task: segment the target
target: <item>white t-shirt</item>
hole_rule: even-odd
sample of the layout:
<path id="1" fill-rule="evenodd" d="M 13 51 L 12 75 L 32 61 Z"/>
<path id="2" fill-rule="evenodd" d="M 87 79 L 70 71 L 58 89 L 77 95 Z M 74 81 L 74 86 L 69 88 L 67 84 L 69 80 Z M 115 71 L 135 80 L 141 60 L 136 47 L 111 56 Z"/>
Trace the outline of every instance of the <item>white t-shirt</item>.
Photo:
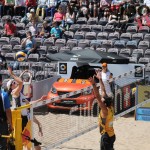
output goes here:
<path id="1" fill-rule="evenodd" d="M 101 72 L 102 79 L 106 92 L 107 96 L 110 96 L 111 98 L 112 94 L 112 93 L 109 81 L 111 73 L 108 71 L 105 73 L 106 72 Z M 99 92 L 101 93 L 99 94 L 103 94 L 101 92 L 101 87 Z"/>

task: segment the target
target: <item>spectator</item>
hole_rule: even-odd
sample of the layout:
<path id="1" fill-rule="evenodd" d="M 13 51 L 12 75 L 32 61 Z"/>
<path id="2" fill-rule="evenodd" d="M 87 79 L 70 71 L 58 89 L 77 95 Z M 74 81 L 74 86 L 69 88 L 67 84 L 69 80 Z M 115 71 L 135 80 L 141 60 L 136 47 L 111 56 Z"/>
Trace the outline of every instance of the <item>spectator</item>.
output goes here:
<path id="1" fill-rule="evenodd" d="M 32 37 L 32 33 L 29 31 L 26 32 L 26 37 L 21 44 L 21 45 L 26 48 L 23 50 L 22 51 L 28 55 L 32 53 L 35 53 L 36 49 L 36 42 L 33 36 Z"/>
<path id="2" fill-rule="evenodd" d="M 28 9 L 28 11 L 32 8 L 36 8 L 37 5 L 36 0 L 25 0 L 26 5 Z"/>
<path id="3" fill-rule="evenodd" d="M 69 30 L 70 25 L 74 24 L 75 17 L 75 13 L 72 11 L 71 7 L 68 6 L 67 9 L 66 18 L 65 18 L 67 26 L 67 30 Z"/>
<path id="4" fill-rule="evenodd" d="M 4 13 L 5 15 L 9 15 L 14 16 L 14 10 L 15 0 L 5 0 Z"/>
<path id="5" fill-rule="evenodd" d="M 3 69 L 5 69 L 7 64 L 6 61 L 6 60 L 5 56 L 3 56 L 0 51 L 0 70 Z"/>
<path id="6" fill-rule="evenodd" d="M 144 7 L 142 11 L 143 16 L 142 17 L 142 25 L 147 26 L 149 26 L 150 28 L 150 19 L 147 8 Z"/>
<path id="7" fill-rule="evenodd" d="M 38 32 L 35 20 L 34 21 L 33 19 L 32 24 L 29 28 L 29 32 L 30 31 L 33 37 L 36 37 L 38 33 Z"/>
<path id="8" fill-rule="evenodd" d="M 44 21 L 43 24 L 42 28 L 39 34 L 39 37 L 48 38 L 50 35 L 51 28 L 50 27 L 47 22 L 48 21 Z"/>
<path id="9" fill-rule="evenodd" d="M 118 17 L 119 20 L 117 28 L 118 27 L 120 30 L 121 31 L 125 32 L 126 30 L 126 24 L 127 24 L 129 19 L 126 13 L 126 9 L 125 11 L 123 7 L 121 7 L 122 9 Z"/>
<path id="10" fill-rule="evenodd" d="M 48 0 L 47 3 L 48 8 L 46 8 L 46 16 L 50 16 L 48 14 L 49 14 L 50 11 L 50 15 L 52 17 L 54 17 L 55 10 L 57 5 L 57 0 Z"/>
<path id="11" fill-rule="evenodd" d="M 80 0 L 80 8 L 79 12 L 78 17 L 86 17 L 88 19 L 90 16 L 89 11 L 88 7 L 89 9 L 89 2 L 86 0 Z"/>
<path id="12" fill-rule="evenodd" d="M 54 21 L 52 24 L 53 27 L 52 28 L 50 34 L 51 32 L 51 37 L 55 39 L 55 40 L 61 38 L 62 34 L 62 31 L 60 27 L 59 26 L 58 22 Z"/>
<path id="13" fill-rule="evenodd" d="M 109 17 L 108 22 L 108 24 L 113 24 L 111 25 L 117 26 L 119 22 L 118 21 L 118 10 L 115 9 L 111 14 Z"/>
<path id="14" fill-rule="evenodd" d="M 0 17 L 4 16 L 3 15 L 3 7 L 5 3 L 5 0 L 0 0 Z"/>
<path id="15" fill-rule="evenodd" d="M 103 17 L 104 15 L 104 11 L 106 8 L 110 8 L 110 6 L 112 2 L 112 0 L 100 0 L 99 11 L 99 18 Z"/>
<path id="16" fill-rule="evenodd" d="M 27 9 L 25 5 L 25 0 L 15 0 L 14 13 L 15 15 L 19 16 L 19 15 L 23 17 L 26 13 L 26 9 Z"/>
<path id="17" fill-rule="evenodd" d="M 60 26 L 61 22 L 64 28 L 64 26 L 65 16 L 62 11 L 62 8 L 60 6 L 58 9 L 58 13 L 57 11 L 54 15 L 53 21 L 59 23 Z"/>
<path id="18" fill-rule="evenodd" d="M 8 135 L 10 131 L 11 133 L 13 129 L 12 124 L 12 116 L 10 106 L 10 102 L 9 98 L 8 93 L 1 90 L 0 91 L 0 135 Z M 0 146 L 1 150 L 6 150 L 7 148 L 7 139 L 5 138 L 0 138 Z M 2 85 L 2 77 L 0 74 L 0 89 Z"/>
<path id="19" fill-rule="evenodd" d="M 40 22 L 41 21 L 38 15 L 36 15 L 35 10 L 36 9 L 32 9 L 30 10 L 29 21 L 32 22 L 34 21 L 35 22 Z"/>
<path id="20" fill-rule="evenodd" d="M 42 15 L 41 15 L 43 19 L 45 15 L 45 10 L 47 9 L 48 5 L 47 4 L 48 0 L 38 0 L 38 6 L 36 10 L 36 13 L 38 17 L 41 9 Z"/>
<path id="21" fill-rule="evenodd" d="M 111 87 L 109 81 L 112 77 L 111 73 L 110 72 L 107 67 L 107 63 L 102 63 L 102 71 L 97 73 L 99 74 L 100 77 L 101 75 L 102 81 L 103 81 L 106 92 L 106 95 L 109 97 L 113 97 L 113 92 L 112 94 Z M 103 96 L 105 96 L 104 92 L 103 94 L 101 88 L 100 89 L 100 94 Z"/>
<path id="22" fill-rule="evenodd" d="M 9 18 L 6 22 L 5 26 L 4 27 L 4 36 L 13 37 L 16 35 L 16 25 L 13 23 L 12 22 Z"/>
<path id="23" fill-rule="evenodd" d="M 101 133 L 100 149 L 103 150 L 113 150 L 114 148 L 114 143 L 116 139 L 115 132 L 114 134 L 113 121 L 114 111 L 112 99 L 108 97 L 104 97 L 100 94 L 99 93 L 94 81 L 95 80 L 91 77 L 89 80 L 93 86 L 94 93 L 98 103 L 98 104 L 100 108 L 99 119 L 100 135 Z M 95 76 L 99 79 L 101 90 L 102 88 L 103 93 L 105 93 L 106 95 L 105 89 L 101 76 L 97 75 L 99 76 Z"/>

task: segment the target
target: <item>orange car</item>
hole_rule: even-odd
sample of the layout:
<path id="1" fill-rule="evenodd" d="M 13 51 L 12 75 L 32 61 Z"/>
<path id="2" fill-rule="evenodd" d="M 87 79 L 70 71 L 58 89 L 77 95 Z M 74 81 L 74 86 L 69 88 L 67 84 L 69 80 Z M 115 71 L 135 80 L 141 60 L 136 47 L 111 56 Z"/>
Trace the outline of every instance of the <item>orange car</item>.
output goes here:
<path id="1" fill-rule="evenodd" d="M 85 65 L 78 67 L 74 66 L 72 69 L 72 73 L 70 79 L 67 79 L 61 78 L 56 82 L 52 85 L 50 92 L 48 94 L 48 98 L 51 98 L 65 94 L 85 88 L 91 86 L 91 84 L 88 80 L 88 78 L 93 76 L 95 73 L 95 69 L 101 69 L 101 67 L 100 66 L 96 66 Z M 75 106 L 78 108 L 76 109 L 85 110 L 93 110 L 97 112 L 97 104 L 95 98 L 95 96 L 93 90 L 90 89 L 85 92 L 80 92 L 82 93 L 78 94 L 65 98 L 59 100 L 48 104 L 48 108 L 49 106 L 50 110 L 52 109 L 62 109 L 69 110 Z"/>
<path id="2" fill-rule="evenodd" d="M 57 101 L 52 103 L 48 104 L 48 107 L 52 109 L 61 109 L 70 110 L 72 107 L 77 106 L 79 109 L 84 110 L 88 110 L 92 108 L 94 106 L 92 105 L 95 98 L 93 91 L 94 90 L 90 90 L 90 89 L 85 92 L 80 93 L 63 99 Z M 61 78 L 56 82 L 54 83 L 49 93 L 48 92 L 48 97 L 50 98 L 55 97 L 59 95 L 67 94 L 67 93 L 82 89 L 83 88 L 85 88 L 91 85 L 91 84 L 88 80 L 80 79 L 67 79 Z"/>

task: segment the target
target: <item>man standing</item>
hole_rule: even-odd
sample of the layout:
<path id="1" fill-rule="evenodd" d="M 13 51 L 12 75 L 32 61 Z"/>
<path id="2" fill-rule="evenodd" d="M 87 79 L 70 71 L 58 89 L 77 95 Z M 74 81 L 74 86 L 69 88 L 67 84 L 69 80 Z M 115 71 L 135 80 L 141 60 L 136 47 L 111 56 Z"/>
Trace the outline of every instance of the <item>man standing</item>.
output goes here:
<path id="1" fill-rule="evenodd" d="M 112 75 L 110 71 L 108 70 L 107 63 L 102 63 L 102 71 L 98 73 L 102 78 L 103 83 L 106 91 L 106 95 L 109 97 L 113 97 L 113 95 L 110 84 L 110 81 L 109 81 L 112 77 Z M 103 97 L 103 93 L 101 93 L 102 91 L 101 90 L 101 86 L 100 88 L 100 92 L 102 95 Z"/>
<path id="2" fill-rule="evenodd" d="M 105 89 L 101 76 L 98 75 L 96 76 L 99 80 L 101 89 L 105 95 L 105 97 L 103 97 L 100 95 L 98 90 L 96 86 L 93 78 L 91 77 L 89 80 L 93 86 L 94 93 L 96 98 L 98 102 L 98 104 L 101 110 L 99 116 L 99 123 L 101 138 L 100 150 L 113 150 L 115 139 L 116 139 L 113 126 L 113 118 L 114 112 L 112 104 L 112 99 L 110 97 L 106 97 L 106 93 Z"/>
<path id="3" fill-rule="evenodd" d="M 1 90 L 0 89 L 0 133 L 2 135 L 8 135 L 10 131 L 11 132 L 13 130 L 12 123 L 12 116 L 10 106 L 10 102 L 9 98 L 8 93 Z M 5 138 L 0 138 L 0 149 L 2 150 L 6 150 L 7 148 L 7 139 Z M 0 74 L 0 88 L 1 89 L 2 81 L 2 77 Z"/>

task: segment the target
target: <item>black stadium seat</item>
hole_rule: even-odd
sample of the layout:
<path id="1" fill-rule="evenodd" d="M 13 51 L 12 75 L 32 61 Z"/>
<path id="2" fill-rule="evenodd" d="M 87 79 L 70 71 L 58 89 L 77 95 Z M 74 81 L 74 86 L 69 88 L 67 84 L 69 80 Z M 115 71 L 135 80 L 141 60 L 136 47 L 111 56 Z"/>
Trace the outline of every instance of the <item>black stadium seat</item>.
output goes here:
<path id="1" fill-rule="evenodd" d="M 141 57 L 138 62 L 140 64 L 145 64 L 150 63 L 150 58 Z"/>
<path id="2" fill-rule="evenodd" d="M 97 39 L 100 40 L 107 40 L 108 38 L 108 33 L 106 32 L 100 32 L 99 34 L 98 32 Z"/>
<path id="3" fill-rule="evenodd" d="M 82 39 L 84 40 L 79 40 L 78 45 L 78 47 L 82 47 L 83 48 L 91 46 L 90 45 L 90 41 L 86 39 Z"/>
<path id="4" fill-rule="evenodd" d="M 131 40 L 133 41 L 128 41 L 126 44 L 126 48 L 133 49 L 137 49 L 138 45 L 138 42 L 135 40 Z"/>
<path id="5" fill-rule="evenodd" d="M 85 17 L 79 17 L 77 20 L 77 24 L 86 24 L 87 22 L 87 18 Z"/>
<path id="6" fill-rule="evenodd" d="M 105 52 L 107 51 L 106 48 L 96 48 L 96 51 L 100 51 Z"/>
<path id="7" fill-rule="evenodd" d="M 53 72 L 57 71 L 57 64 L 55 63 L 45 63 L 44 68 L 44 70 L 50 72 L 48 71 L 53 71 Z"/>
<path id="8" fill-rule="evenodd" d="M 72 48 L 77 46 L 78 42 L 77 39 L 70 39 L 68 40 L 66 45 L 70 47 L 72 50 Z"/>
<path id="9" fill-rule="evenodd" d="M 64 39 L 57 39 L 55 42 L 55 46 L 59 47 L 57 48 L 59 49 L 64 46 L 66 45 L 66 40 Z"/>
<path id="10" fill-rule="evenodd" d="M 79 51 L 83 49 L 82 47 L 74 47 L 73 46 L 72 51 L 77 51 L 78 50 Z"/>
<path id="11" fill-rule="evenodd" d="M 20 38 L 18 37 L 13 37 L 10 39 L 10 43 L 14 48 L 15 45 L 19 45 L 20 43 Z"/>
<path id="12" fill-rule="evenodd" d="M 49 46 L 47 49 L 47 53 L 50 54 L 48 53 L 53 53 L 53 54 L 58 52 L 59 51 L 58 46 Z"/>
<path id="13" fill-rule="evenodd" d="M 27 59 L 28 62 L 38 62 L 39 60 L 39 54 L 30 54 Z"/>
<path id="14" fill-rule="evenodd" d="M 138 47 L 140 49 L 144 49 L 145 50 L 149 48 L 150 48 L 150 42 L 148 41 L 140 41 Z"/>
<path id="15" fill-rule="evenodd" d="M 126 42 L 123 40 L 117 40 L 116 42 L 115 40 L 114 47 L 114 48 L 123 49 L 121 48 L 126 48 Z"/>
<path id="16" fill-rule="evenodd" d="M 97 18 L 91 17 L 90 17 L 87 22 L 88 25 L 96 25 L 98 22 L 98 18 L 96 17 Z"/>
<path id="17" fill-rule="evenodd" d="M 82 25 L 80 30 L 84 32 L 91 32 L 91 26 L 89 25 Z"/>
<path id="18" fill-rule="evenodd" d="M 107 52 L 117 54 L 117 56 L 119 52 L 117 48 L 109 48 L 107 51 Z"/>
<path id="19" fill-rule="evenodd" d="M 102 43 L 101 47 L 102 46 L 104 48 L 108 49 L 113 47 L 113 41 L 111 40 L 103 40 Z"/>
<path id="20" fill-rule="evenodd" d="M 138 60 L 137 62 L 137 57 L 128 57 L 129 61 L 129 63 L 137 64 Z"/>
<path id="21" fill-rule="evenodd" d="M 50 46 L 54 46 L 54 39 L 52 38 L 48 38 L 44 40 L 43 45 L 43 46 L 47 46 L 47 48 Z"/>
<path id="22" fill-rule="evenodd" d="M 150 49 L 146 49 L 148 50 L 145 50 L 144 57 L 146 58 L 150 58 Z"/>
<path id="23" fill-rule="evenodd" d="M 99 47 L 101 47 L 101 41 L 99 40 L 91 40 L 90 46 L 94 48 L 95 49 Z"/>
<path id="24" fill-rule="evenodd" d="M 15 45 L 12 50 L 13 53 L 14 51 L 14 53 L 19 51 L 22 50 L 22 45 Z"/>
<path id="25" fill-rule="evenodd" d="M 81 25 L 78 24 L 74 24 L 70 26 L 69 31 L 75 32 L 74 33 L 80 29 Z"/>
<path id="26" fill-rule="evenodd" d="M 7 53 L 11 53 L 12 51 L 12 45 L 3 45 L 1 48 L 1 53 L 6 54 Z"/>
<path id="27" fill-rule="evenodd" d="M 143 40 L 146 41 L 150 41 L 150 34 L 147 33 L 147 35 L 146 33 Z"/>
<path id="28" fill-rule="evenodd" d="M 132 36 L 131 33 L 122 33 L 120 36 L 120 40 L 124 40 L 126 42 L 130 41 Z"/>
<path id="29" fill-rule="evenodd" d="M 114 33 L 110 33 L 108 36 L 108 40 L 113 40 L 114 41 L 119 40 L 119 36 L 120 36 L 119 32 L 112 32 Z"/>
<path id="30" fill-rule="evenodd" d="M 85 35 L 85 39 L 92 40 L 96 40 L 96 33 L 94 32 L 87 32 Z"/>
<path id="31" fill-rule="evenodd" d="M 48 53 L 47 52 L 47 47 L 45 46 L 41 46 L 37 48 L 37 51 L 40 55 Z"/>
<path id="32" fill-rule="evenodd" d="M 67 51 L 71 51 L 71 48 L 68 46 L 64 46 L 60 48 L 59 51 L 60 52 Z"/>
<path id="33" fill-rule="evenodd" d="M 5 56 L 7 62 L 11 61 L 15 61 L 16 59 L 16 53 L 6 53 Z"/>
<path id="34" fill-rule="evenodd" d="M 132 35 L 132 40 L 136 40 L 138 42 L 143 40 L 143 33 L 135 33 L 133 34 Z"/>
<path id="35" fill-rule="evenodd" d="M 103 31 L 103 29 L 102 25 L 92 25 L 91 27 L 92 29 L 91 30 L 97 34 L 98 34 L 98 33 Z"/>
<path id="36" fill-rule="evenodd" d="M 79 39 L 84 39 L 85 37 L 85 33 L 82 31 L 77 31 L 76 33 L 75 31 L 74 38 L 74 39 L 81 40 Z"/>
<path id="37" fill-rule="evenodd" d="M 36 62 L 32 63 L 32 65 L 31 67 L 32 71 L 36 71 L 35 72 L 39 71 L 43 71 L 44 70 L 43 66 L 44 68 L 44 64 L 41 62 Z"/>
<path id="38" fill-rule="evenodd" d="M 40 71 L 36 72 L 35 76 L 35 80 L 38 81 L 44 80 L 44 79 L 48 78 L 48 72 L 46 71 Z"/>
<path id="39" fill-rule="evenodd" d="M 131 53 L 131 50 L 129 49 L 123 48 L 125 49 L 121 49 L 119 55 L 121 56 L 130 57 Z"/>
<path id="40" fill-rule="evenodd" d="M 19 65 L 19 69 L 22 70 L 30 70 L 31 64 L 32 63 L 26 62 L 20 62 Z"/>

